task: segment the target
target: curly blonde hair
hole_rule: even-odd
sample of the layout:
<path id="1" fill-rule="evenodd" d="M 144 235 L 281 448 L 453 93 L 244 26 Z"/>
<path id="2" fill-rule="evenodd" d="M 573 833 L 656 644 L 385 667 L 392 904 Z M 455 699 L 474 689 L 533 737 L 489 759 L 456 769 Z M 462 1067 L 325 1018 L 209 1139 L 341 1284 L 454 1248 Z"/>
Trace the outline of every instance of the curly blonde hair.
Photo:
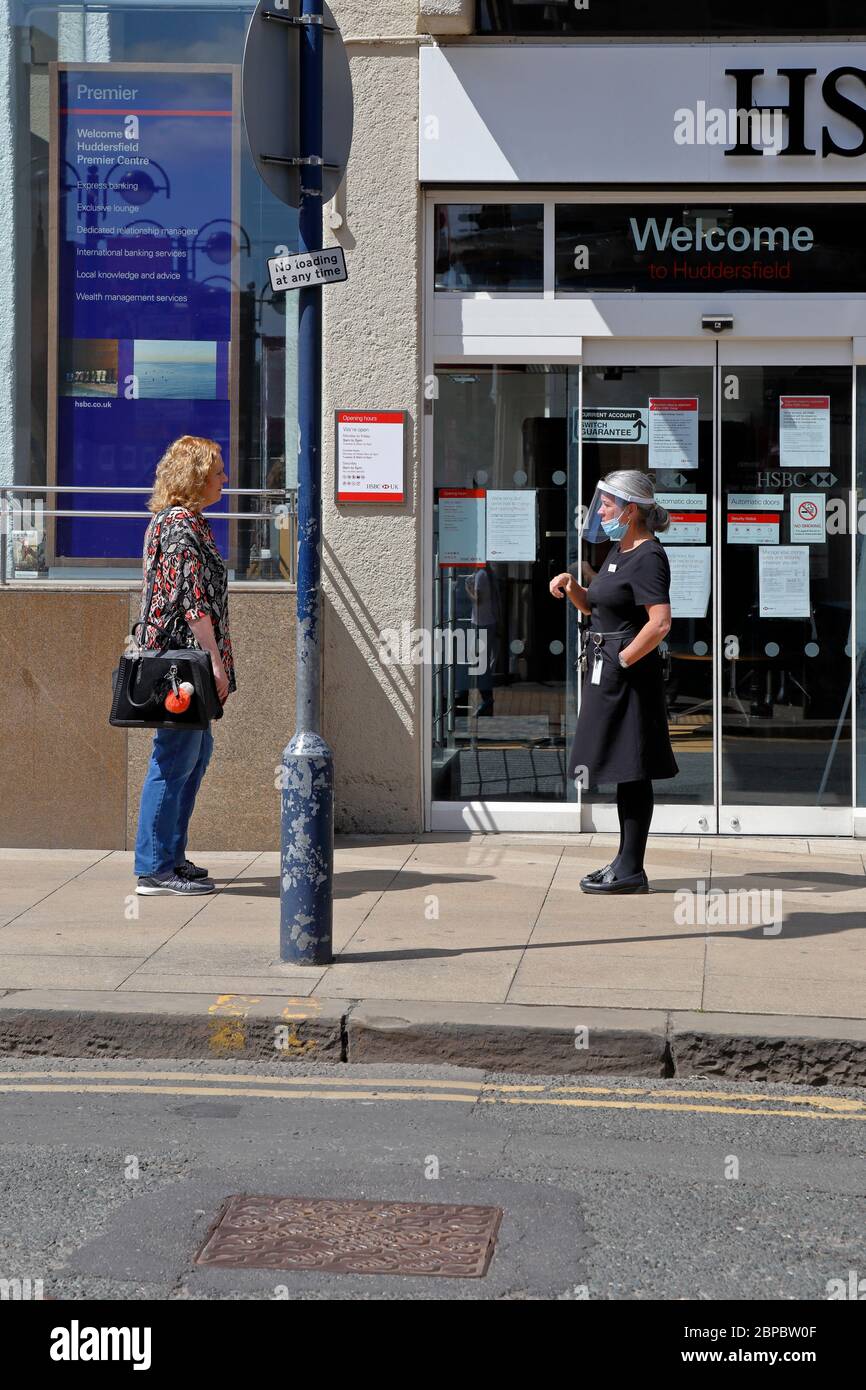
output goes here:
<path id="1" fill-rule="evenodd" d="M 200 510 L 208 479 L 221 456 L 221 445 L 210 439 L 186 435 L 177 439 L 168 447 L 157 466 L 153 492 L 148 503 L 149 511 L 156 512 L 173 505 L 180 505 L 192 511 Z"/>

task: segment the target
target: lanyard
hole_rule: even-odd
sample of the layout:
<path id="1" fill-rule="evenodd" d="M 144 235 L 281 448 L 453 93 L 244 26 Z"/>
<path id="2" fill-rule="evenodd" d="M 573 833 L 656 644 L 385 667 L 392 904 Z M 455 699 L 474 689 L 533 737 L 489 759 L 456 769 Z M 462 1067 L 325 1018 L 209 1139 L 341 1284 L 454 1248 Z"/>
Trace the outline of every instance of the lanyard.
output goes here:
<path id="1" fill-rule="evenodd" d="M 638 631 L 634 626 L 613 631 L 608 632 L 589 630 L 583 635 L 583 644 L 581 648 L 579 660 L 581 671 L 586 672 L 588 650 L 591 643 L 594 649 L 594 657 L 591 684 L 600 684 L 604 652 L 605 638 L 619 638 L 624 642 L 632 639 Z"/>

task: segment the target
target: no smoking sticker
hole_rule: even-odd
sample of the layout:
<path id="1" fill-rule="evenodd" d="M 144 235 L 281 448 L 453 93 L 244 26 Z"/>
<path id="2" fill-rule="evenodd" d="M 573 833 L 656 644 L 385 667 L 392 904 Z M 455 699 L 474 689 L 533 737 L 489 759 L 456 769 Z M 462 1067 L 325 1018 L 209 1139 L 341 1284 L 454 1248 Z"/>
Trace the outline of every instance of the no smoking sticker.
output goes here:
<path id="1" fill-rule="evenodd" d="M 790 543 L 808 543 L 823 542 L 825 538 L 825 493 L 792 493 L 790 497 Z"/>

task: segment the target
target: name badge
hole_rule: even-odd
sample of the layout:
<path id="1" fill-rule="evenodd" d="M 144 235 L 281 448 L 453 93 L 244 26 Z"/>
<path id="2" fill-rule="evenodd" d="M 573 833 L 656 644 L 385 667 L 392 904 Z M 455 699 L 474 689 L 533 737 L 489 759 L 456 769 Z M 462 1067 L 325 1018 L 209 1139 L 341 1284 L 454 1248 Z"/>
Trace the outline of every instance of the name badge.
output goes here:
<path id="1" fill-rule="evenodd" d="M 608 565 L 608 572 L 615 572 L 618 566 L 614 563 Z"/>

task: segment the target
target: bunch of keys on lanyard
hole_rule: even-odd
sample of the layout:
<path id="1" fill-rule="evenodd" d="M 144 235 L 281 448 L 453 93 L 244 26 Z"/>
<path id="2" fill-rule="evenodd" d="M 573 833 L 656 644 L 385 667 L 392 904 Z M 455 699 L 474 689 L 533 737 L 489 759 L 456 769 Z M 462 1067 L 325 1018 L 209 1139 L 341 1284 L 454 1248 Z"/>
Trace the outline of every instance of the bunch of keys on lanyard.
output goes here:
<path id="1" fill-rule="evenodd" d="M 596 685 L 600 684 L 602 672 L 602 653 L 603 635 L 599 633 L 590 633 L 595 649 L 591 679 L 591 684 Z"/>

